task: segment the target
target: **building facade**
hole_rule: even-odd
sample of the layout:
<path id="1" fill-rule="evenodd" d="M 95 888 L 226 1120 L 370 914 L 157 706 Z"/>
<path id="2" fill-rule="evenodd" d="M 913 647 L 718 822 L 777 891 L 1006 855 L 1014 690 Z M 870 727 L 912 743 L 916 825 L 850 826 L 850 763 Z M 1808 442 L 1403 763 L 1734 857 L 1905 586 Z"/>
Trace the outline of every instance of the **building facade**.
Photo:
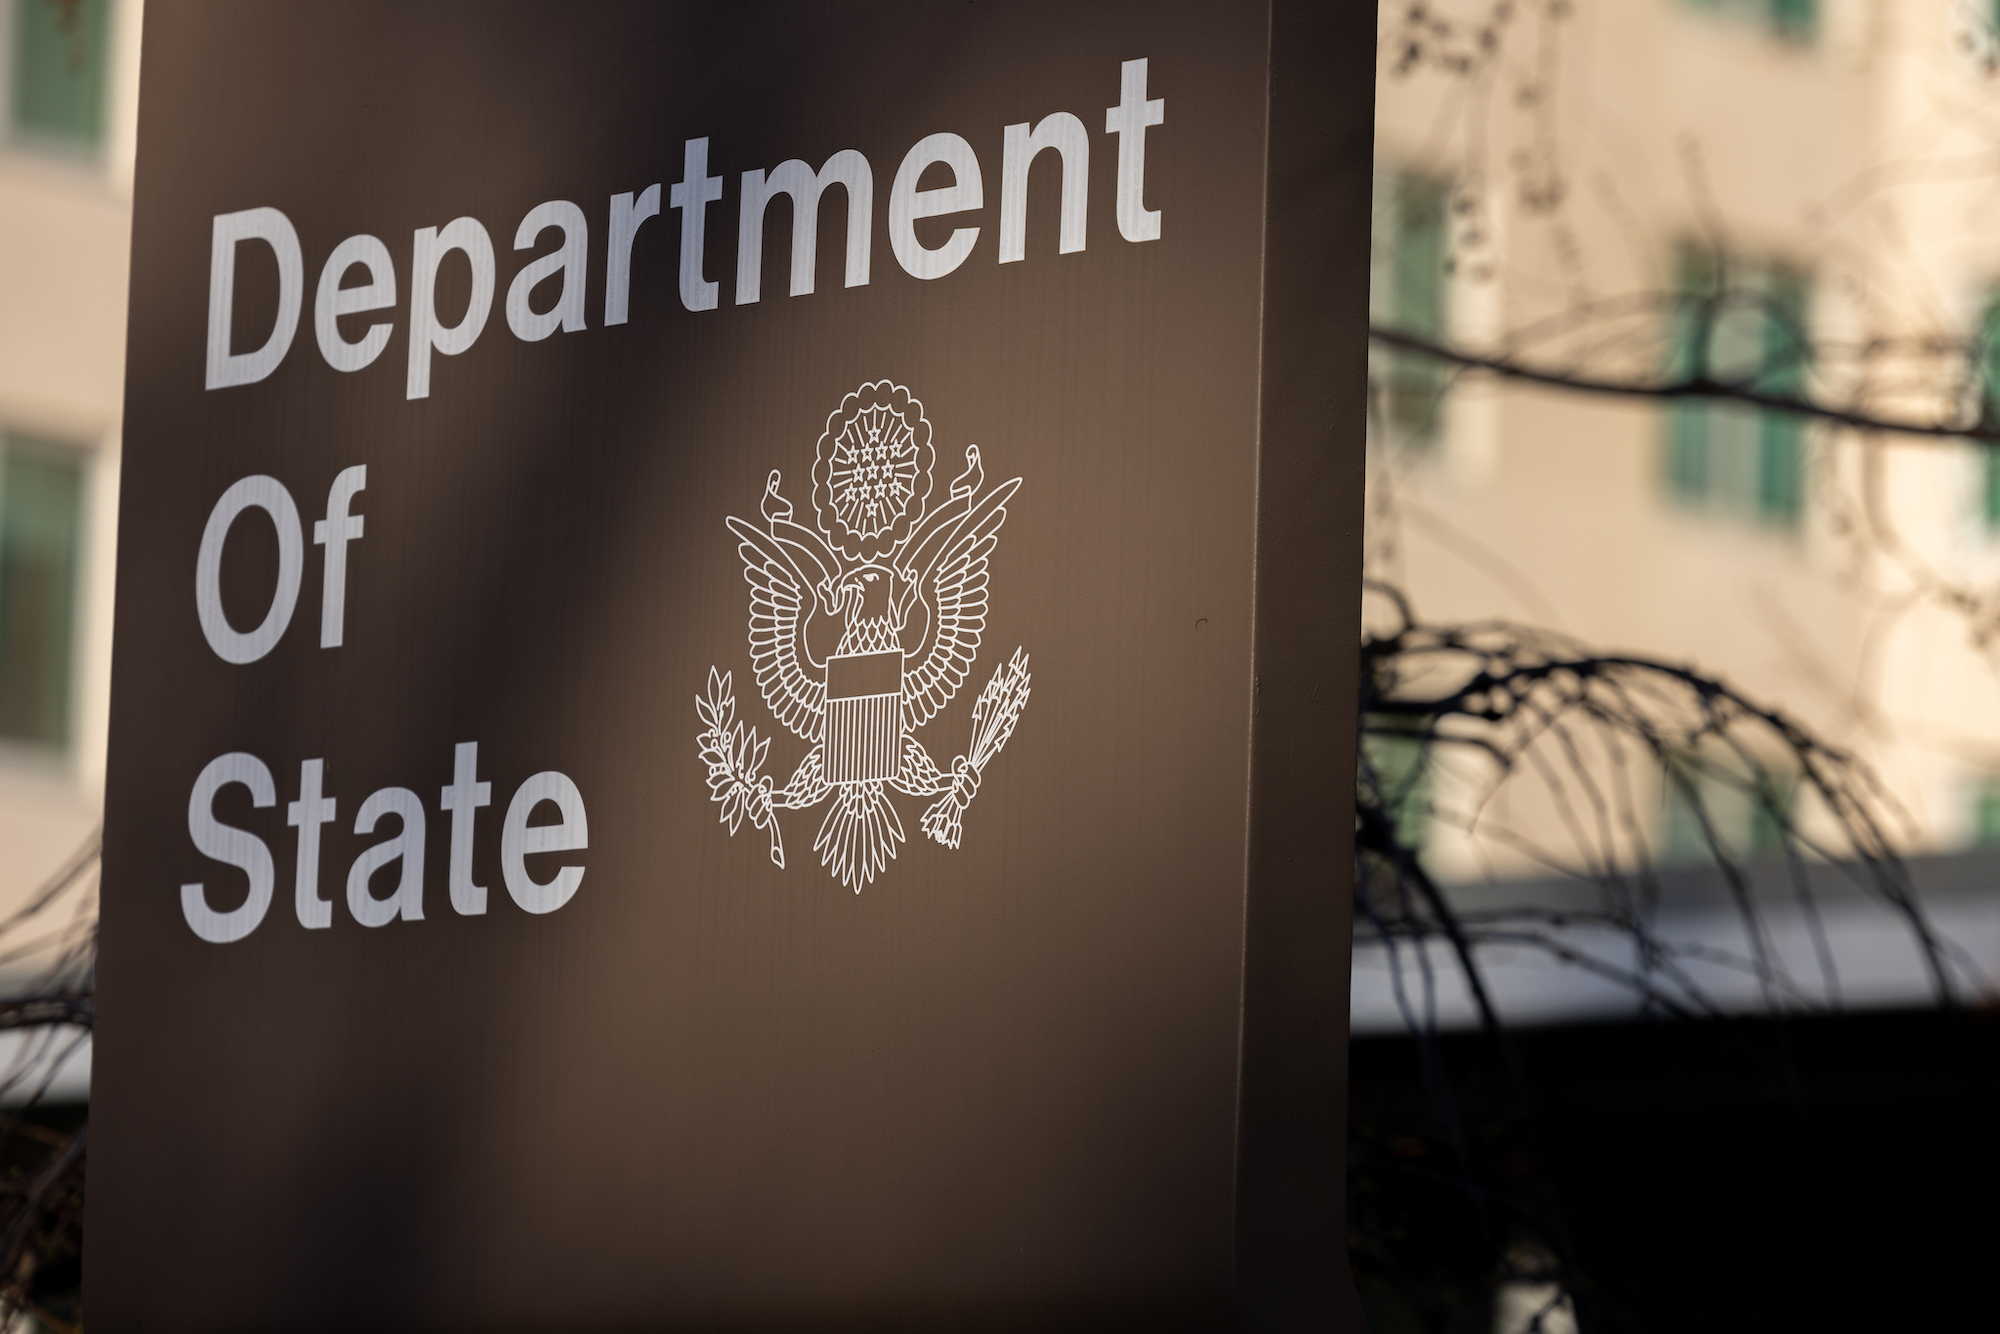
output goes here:
<path id="1" fill-rule="evenodd" d="M 139 0 L 3 0 L 0 11 L 0 376 L 0 847 L 0 912 L 12 911 L 91 838 L 102 815 L 128 263 L 138 80 Z M 65 1067 L 54 1093 L 80 1093 L 87 1077 L 87 1054 Z"/>
<path id="2" fill-rule="evenodd" d="M 2000 174 L 1989 165 L 2000 138 L 2000 12 L 1987 0 L 1646 0 L 1555 5 L 1382 5 L 1374 322 L 1581 382 L 1639 386 L 1700 378 L 1922 424 L 1997 422 Z M 1500 379 L 1377 345 L 1371 442 L 1369 565 L 1435 623 L 1509 619 L 1717 675 L 1859 758 L 1880 779 L 1891 842 L 1926 866 L 2000 840 L 2000 471 L 1990 450 L 1947 437 L 1865 431 L 1729 401 L 1593 392 Z M 1489 774 L 1435 755 L 1426 773 L 1426 858 L 1444 879 L 1482 886 L 1558 874 L 1566 854 L 1561 811 L 1525 783 L 1479 806 Z M 1671 867 L 1706 855 L 1672 782 L 1654 772 L 1642 828 L 1616 838 L 1622 859 Z M 1776 852 L 1755 803 L 1713 792 L 1714 832 L 1747 861 Z M 1894 924 L 1855 905 L 1849 943 L 1863 972 L 1872 952 L 1904 950 Z M 1970 933 L 1970 956 L 2000 961 L 2000 920 L 1956 902 L 1938 910 Z M 1876 998 L 1891 1004 L 1925 994 L 1915 965 Z M 1831 818 L 1803 791 L 1795 814 L 1808 836 Z"/>

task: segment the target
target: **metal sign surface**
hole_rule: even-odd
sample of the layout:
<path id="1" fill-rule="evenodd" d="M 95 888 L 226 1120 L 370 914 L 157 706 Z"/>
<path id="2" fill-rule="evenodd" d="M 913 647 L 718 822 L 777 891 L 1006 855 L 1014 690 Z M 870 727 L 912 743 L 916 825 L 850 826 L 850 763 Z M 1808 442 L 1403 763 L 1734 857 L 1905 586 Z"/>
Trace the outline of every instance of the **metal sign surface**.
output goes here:
<path id="1" fill-rule="evenodd" d="M 1237 4 L 713 6 L 243 3 L 149 6 L 143 62 L 89 1228 L 92 1322 L 110 1329 L 1104 1326 L 1342 1321 L 1340 1154 L 1353 610 L 1356 606 L 1373 13 Z"/>

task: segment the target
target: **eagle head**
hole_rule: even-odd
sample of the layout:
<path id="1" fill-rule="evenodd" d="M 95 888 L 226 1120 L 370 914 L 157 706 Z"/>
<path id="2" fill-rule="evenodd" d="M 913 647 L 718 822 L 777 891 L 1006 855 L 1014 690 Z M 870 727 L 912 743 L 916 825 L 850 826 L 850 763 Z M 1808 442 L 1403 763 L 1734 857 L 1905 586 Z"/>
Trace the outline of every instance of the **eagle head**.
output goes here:
<path id="1" fill-rule="evenodd" d="M 897 596 L 899 579 L 890 568 L 877 564 L 869 564 L 853 570 L 844 577 L 839 586 L 839 600 L 850 625 L 861 623 L 894 623 L 901 620 L 897 613 L 900 600 Z"/>

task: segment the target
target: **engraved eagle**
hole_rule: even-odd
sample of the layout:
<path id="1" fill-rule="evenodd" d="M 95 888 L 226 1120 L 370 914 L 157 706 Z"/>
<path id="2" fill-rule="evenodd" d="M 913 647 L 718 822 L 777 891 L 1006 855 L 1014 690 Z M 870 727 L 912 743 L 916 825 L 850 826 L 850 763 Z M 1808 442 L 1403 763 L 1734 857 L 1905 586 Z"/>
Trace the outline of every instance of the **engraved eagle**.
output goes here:
<path id="1" fill-rule="evenodd" d="M 700 704 L 711 792 L 732 832 L 744 817 L 771 831 L 773 861 L 784 864 L 773 810 L 809 807 L 833 798 L 814 843 L 830 873 L 857 891 L 887 867 L 906 835 L 885 787 L 918 797 L 943 795 L 924 816 L 924 831 L 946 847 L 958 847 L 961 817 L 987 761 L 1003 747 L 1029 694 L 1026 656 L 1019 652 L 997 672 L 975 708 L 973 744 L 943 771 L 913 735 L 948 705 L 972 668 L 986 623 L 990 559 L 1020 477 L 986 490 L 979 448 L 973 445 L 941 504 L 930 504 L 933 443 L 922 405 L 904 387 L 880 380 L 851 392 L 827 419 L 813 472 L 815 527 L 798 524 L 774 469 L 760 501 L 762 523 L 729 516 L 750 591 L 749 644 L 753 676 L 772 715 L 813 748 L 781 790 L 756 772 L 769 745 L 734 724 L 729 678 L 711 671 L 709 697 Z"/>

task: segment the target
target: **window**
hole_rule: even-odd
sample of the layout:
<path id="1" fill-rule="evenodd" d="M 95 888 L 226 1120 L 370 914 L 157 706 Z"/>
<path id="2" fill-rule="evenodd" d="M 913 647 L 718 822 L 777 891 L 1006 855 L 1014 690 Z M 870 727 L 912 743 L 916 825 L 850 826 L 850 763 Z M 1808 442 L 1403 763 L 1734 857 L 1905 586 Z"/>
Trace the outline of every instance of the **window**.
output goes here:
<path id="1" fill-rule="evenodd" d="M 1448 189 L 1434 180 L 1402 173 L 1382 173 L 1377 180 L 1370 304 L 1370 322 L 1429 340 L 1443 340 L 1446 330 Z M 1444 364 L 1417 353 L 1378 348 L 1371 353 L 1370 377 L 1380 426 L 1392 445 L 1427 445 L 1435 439 L 1440 418 L 1439 405 L 1446 386 Z"/>
<path id="2" fill-rule="evenodd" d="M 1773 31 L 1785 39 L 1802 43 L 1811 41 L 1817 34 L 1818 10 L 1817 0 L 1768 0 L 1768 22 Z"/>
<path id="3" fill-rule="evenodd" d="M 1795 817 L 1797 781 L 1780 773 L 1744 774 L 1738 763 L 1713 763 L 1691 755 L 1674 758 L 1665 777 L 1657 854 L 1662 865 L 1706 864 L 1715 858 L 1709 839 L 1710 831 L 1725 853 L 1737 859 L 1753 859 L 1776 855 L 1784 849 L 1784 826 Z"/>
<path id="4" fill-rule="evenodd" d="M 11 0 L 8 105 L 10 135 L 18 141 L 75 152 L 93 152 L 102 141 L 105 120 L 106 60 L 110 0 Z"/>
<path id="5" fill-rule="evenodd" d="M 1982 848 L 2000 847 L 2000 778 L 1989 777 L 1974 783 L 1971 795 L 1970 844 Z"/>
<path id="6" fill-rule="evenodd" d="M 1373 715 L 1365 721 L 1362 742 L 1364 800 L 1372 794 L 1367 790 L 1371 785 L 1403 848 L 1421 852 L 1430 831 L 1431 798 L 1427 748 L 1422 721 Z"/>
<path id="7" fill-rule="evenodd" d="M 1989 532 L 2000 530 L 2000 456 L 1993 445 L 1983 445 L 1981 510 L 1985 525 Z"/>
<path id="8" fill-rule="evenodd" d="M 1975 372 L 1980 392 L 1979 419 L 1984 426 L 2000 425 L 2000 295 L 1996 295 L 1987 305 L 1979 330 Z M 1981 493 L 1979 499 L 1979 512 L 1988 534 L 2000 533 L 2000 446 L 1980 445 Z"/>
<path id="9" fill-rule="evenodd" d="M 1816 38 L 1818 23 L 1818 0 L 1683 0 L 1689 7 L 1758 25 L 1781 39 L 1798 44 L 1808 44 Z"/>
<path id="10" fill-rule="evenodd" d="M 82 487 L 81 457 L 68 449 L 16 436 L 7 438 L 0 459 L 0 737 L 58 748 L 68 743 Z"/>
<path id="11" fill-rule="evenodd" d="M 1805 277 L 1788 267 L 1717 256 L 1687 247 L 1679 258 L 1668 373 L 1670 380 L 1707 379 L 1778 395 L 1798 394 L 1805 384 L 1808 287 Z M 1794 527 L 1802 515 L 1804 495 L 1804 419 L 1790 413 L 1765 411 L 1737 403 L 1688 398 L 1673 403 L 1668 410 L 1666 481 L 1672 497 L 1686 507 L 1737 514 L 1780 527 Z"/>

